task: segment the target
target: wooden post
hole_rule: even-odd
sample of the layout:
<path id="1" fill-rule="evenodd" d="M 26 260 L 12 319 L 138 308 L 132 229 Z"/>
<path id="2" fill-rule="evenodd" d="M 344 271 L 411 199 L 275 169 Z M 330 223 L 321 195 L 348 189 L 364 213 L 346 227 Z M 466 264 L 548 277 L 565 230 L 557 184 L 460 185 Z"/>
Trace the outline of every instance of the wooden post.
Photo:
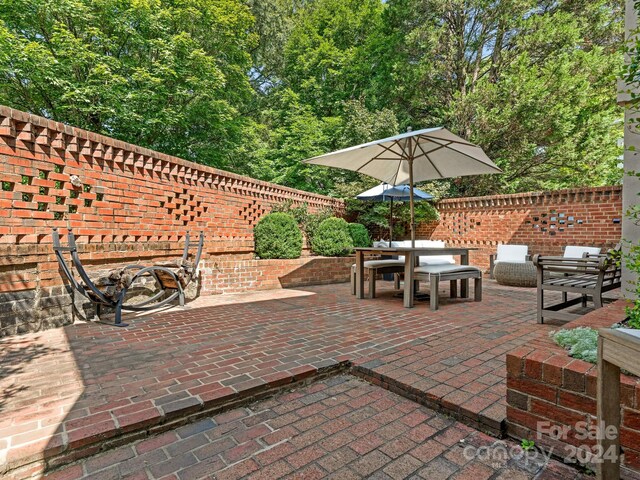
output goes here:
<path id="1" fill-rule="evenodd" d="M 389 224 L 390 230 L 389 245 L 387 246 L 391 247 L 391 243 L 393 240 L 393 197 L 391 197 L 390 202 L 390 215 Z"/>
<path id="2" fill-rule="evenodd" d="M 410 197 L 410 217 L 411 239 L 411 244 L 412 248 L 415 248 L 416 233 L 415 230 L 415 218 L 414 191 L 413 168 L 413 158 L 411 157 L 408 159 L 409 167 Z"/>
<path id="3" fill-rule="evenodd" d="M 604 340 L 600 335 L 598 341 L 598 366 L 597 391 L 598 441 L 599 449 L 604 457 L 598 464 L 597 475 L 598 480 L 620 479 L 620 454 L 619 439 L 620 417 L 620 367 L 606 360 L 603 356 L 604 350 L 603 346 Z M 616 429 L 615 438 L 611 439 L 606 438 L 606 427 L 613 425 Z M 615 452 L 616 458 L 612 462 L 606 453 L 611 452 L 610 448 Z"/>
<path id="4" fill-rule="evenodd" d="M 404 251 L 405 257 L 404 289 L 404 306 L 407 308 L 413 308 L 414 292 L 414 283 L 415 253 L 412 251 Z"/>
<path id="5" fill-rule="evenodd" d="M 536 265 L 537 271 L 536 275 L 537 279 L 537 323 L 543 324 L 544 320 L 543 314 L 544 304 L 544 297 L 543 288 L 544 274 L 542 266 L 537 263 L 538 254 L 534 258 L 534 262 Z"/>

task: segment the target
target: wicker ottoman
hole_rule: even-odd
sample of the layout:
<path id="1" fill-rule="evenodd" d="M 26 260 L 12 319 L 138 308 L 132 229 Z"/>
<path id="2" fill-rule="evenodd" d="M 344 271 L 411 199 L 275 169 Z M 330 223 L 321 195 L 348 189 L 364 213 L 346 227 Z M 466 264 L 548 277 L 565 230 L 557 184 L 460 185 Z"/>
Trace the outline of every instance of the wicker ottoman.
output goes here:
<path id="1" fill-rule="evenodd" d="M 499 262 L 495 264 L 494 271 L 494 277 L 497 282 L 502 285 L 525 287 L 537 287 L 536 267 L 533 263 L 529 261 L 524 263 Z"/>

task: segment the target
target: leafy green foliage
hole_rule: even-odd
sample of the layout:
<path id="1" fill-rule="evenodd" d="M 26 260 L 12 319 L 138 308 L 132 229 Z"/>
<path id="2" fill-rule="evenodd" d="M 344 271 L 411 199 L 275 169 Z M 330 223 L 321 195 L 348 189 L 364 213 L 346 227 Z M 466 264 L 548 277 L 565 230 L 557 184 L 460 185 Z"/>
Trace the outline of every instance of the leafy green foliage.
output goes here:
<path id="1" fill-rule="evenodd" d="M 246 140 L 243 134 L 252 124 L 238 112 L 252 94 L 247 74 L 251 64 L 250 50 L 257 40 L 251 32 L 253 18 L 248 7 L 238 0 L 186 0 L 179 2 L 160 0 L 3 0 L 0 4 L 0 102 L 80 127 L 193 160 L 235 170 L 242 168 L 234 155 Z"/>
<path id="2" fill-rule="evenodd" d="M 591 2 L 502 2 L 426 0 L 390 0 L 384 3 L 328 0 L 301 3 L 290 18 L 293 26 L 285 45 L 285 58 L 274 83 L 297 94 L 300 102 L 311 107 L 308 112 L 330 129 L 324 151 L 382 137 L 374 126 L 396 127 L 399 132 L 411 125 L 415 128 L 442 125 L 481 145 L 504 170 L 505 175 L 456 179 L 447 195 L 481 194 L 616 183 L 622 174 L 617 165 L 621 150 L 617 143 L 622 133 L 622 115 L 615 102 L 615 73 L 622 58 L 618 46 L 622 38 L 622 3 L 611 0 L 598 0 Z M 355 178 L 332 168 L 317 173 L 325 179 L 314 186 L 321 192 L 339 192 L 343 183 Z M 343 121 L 354 112 L 361 123 Z M 352 126 L 358 126 L 359 135 L 351 135 Z"/>
<path id="3" fill-rule="evenodd" d="M 354 245 L 350 233 L 348 223 L 343 219 L 334 217 L 330 217 L 322 221 L 315 230 L 311 242 L 313 252 L 319 255 L 328 256 L 342 256 L 350 254 L 353 250 Z"/>
<path id="4" fill-rule="evenodd" d="M 370 247 L 372 243 L 369 233 L 366 227 L 359 223 L 349 223 L 348 226 L 350 235 L 352 239 L 354 247 Z"/>
<path id="5" fill-rule="evenodd" d="M 315 213 L 310 213 L 308 210 L 308 205 L 305 203 L 296 207 L 291 199 L 289 199 L 273 207 L 271 212 L 283 212 L 293 216 L 297 223 L 304 233 L 307 239 L 308 244 L 310 245 L 315 231 L 322 221 L 326 219 L 334 216 L 334 210 L 329 207 L 321 209 Z"/>
<path id="6" fill-rule="evenodd" d="M 521 448 L 525 451 L 529 451 L 534 449 L 535 447 L 535 442 L 532 440 L 526 439 L 522 439 L 521 442 Z"/>
<path id="7" fill-rule="evenodd" d="M 331 208 L 326 208 L 314 213 L 310 213 L 305 220 L 303 227 L 305 234 L 310 245 L 313 245 L 313 240 L 320 225 L 326 220 L 330 218 L 333 218 L 334 212 Z"/>
<path id="8" fill-rule="evenodd" d="M 294 218 L 290 215 L 280 212 L 266 215 L 258 222 L 254 229 L 255 243 L 255 250 L 258 257 L 265 259 L 281 259 L 296 258 L 300 257 L 302 249 L 302 234 Z"/>
<path id="9" fill-rule="evenodd" d="M 596 363 L 597 359 L 597 351 L 598 333 L 596 329 L 585 327 L 578 327 L 573 329 L 564 329 L 550 333 L 550 335 L 557 344 L 569 350 L 569 356 L 592 363 Z"/>
<path id="10" fill-rule="evenodd" d="M 623 3 L 613 0 L 487 2 L 479 0 L 180 0 L 0 0 L 0 103 L 188 159 L 305 190 L 339 196 L 347 195 L 350 186 L 370 183 L 357 173 L 302 164 L 301 159 L 404 131 L 409 126 L 416 128 L 442 125 L 480 145 L 506 172 L 498 176 L 463 178 L 440 183 L 445 187 L 442 196 L 497 193 L 615 183 L 623 174 L 617 166 L 623 123 L 616 101 L 615 73 L 622 60 Z M 632 46 L 628 79 L 638 82 L 638 56 Z M 374 206 L 366 225 L 381 223 L 383 206 Z"/>
<path id="11" fill-rule="evenodd" d="M 365 202 L 352 198 L 345 199 L 347 215 L 351 218 L 355 218 L 360 223 L 364 224 L 368 229 L 388 231 L 390 227 L 389 223 L 391 211 L 391 206 L 390 202 Z M 394 238 L 398 238 L 404 235 L 409 231 L 410 213 L 409 202 L 394 202 L 393 207 L 393 216 Z M 439 214 L 432 202 L 419 201 L 415 203 L 415 218 L 417 223 L 425 223 L 438 220 Z"/>
<path id="12" fill-rule="evenodd" d="M 292 199 L 287 199 L 279 204 L 274 205 L 272 208 L 271 213 L 276 213 L 280 212 L 289 214 L 295 219 L 297 223 L 301 228 L 305 225 L 308 214 L 308 205 L 305 203 L 301 205 L 295 205 Z"/>
<path id="13" fill-rule="evenodd" d="M 632 287 L 632 291 L 634 300 L 631 306 L 626 307 L 626 314 L 628 318 L 627 326 L 630 328 L 640 329 L 640 244 L 626 241 L 627 251 L 624 257 L 624 263 L 626 267 L 633 275 L 633 279 L 629 282 Z M 627 212 L 627 217 L 631 219 L 636 225 L 640 225 L 640 204 L 635 204 L 630 207 Z M 630 175 L 640 177 L 640 173 L 630 171 Z"/>

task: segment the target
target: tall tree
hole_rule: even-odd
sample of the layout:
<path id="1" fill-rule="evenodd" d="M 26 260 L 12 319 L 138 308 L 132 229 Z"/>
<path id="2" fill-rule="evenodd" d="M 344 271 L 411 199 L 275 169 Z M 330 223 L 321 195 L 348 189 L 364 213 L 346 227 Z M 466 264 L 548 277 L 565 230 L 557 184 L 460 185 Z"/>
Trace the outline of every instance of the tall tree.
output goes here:
<path id="1" fill-rule="evenodd" d="M 623 0 L 237 0 L 0 0 L 0 102 L 19 108 L 204 163 L 314 191 L 340 195 L 368 185 L 369 180 L 339 170 L 310 168 L 299 161 L 307 157 L 413 128 L 443 125 L 481 146 L 506 172 L 500 176 L 456 180 L 449 183 L 449 195 L 479 194 L 602 184 L 618 181 L 622 173 L 617 167 L 623 118 L 615 103 L 615 75 L 621 60 Z"/>
<path id="2" fill-rule="evenodd" d="M 506 170 L 506 175 L 489 179 L 458 180 L 452 194 L 476 194 L 611 183 L 619 179 L 617 141 L 621 134 L 621 114 L 615 103 L 615 73 L 621 60 L 622 2 L 615 0 L 574 0 L 556 1 L 506 0 L 490 2 L 482 0 L 389 0 L 380 31 L 368 47 L 378 62 L 366 96 L 378 107 L 387 105 L 395 111 L 403 126 L 426 126 L 445 125 L 464 137 L 481 145 Z"/>
<path id="3" fill-rule="evenodd" d="M 255 36 L 250 33 L 253 18 L 248 8 L 239 0 L 185 0 L 178 2 L 167 0 L 0 0 L 0 102 L 98 132 L 190 159 L 228 168 L 236 168 L 234 153 L 242 141 L 247 120 L 238 116 L 238 109 L 252 94 L 248 78 L 251 61 L 248 51 L 255 42 Z"/>

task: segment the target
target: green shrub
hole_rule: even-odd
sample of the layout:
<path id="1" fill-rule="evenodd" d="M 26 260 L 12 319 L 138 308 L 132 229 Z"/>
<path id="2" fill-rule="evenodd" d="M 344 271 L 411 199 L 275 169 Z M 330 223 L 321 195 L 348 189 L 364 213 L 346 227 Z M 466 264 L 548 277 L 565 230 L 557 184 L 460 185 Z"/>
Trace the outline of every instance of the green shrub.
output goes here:
<path id="1" fill-rule="evenodd" d="M 597 362 L 597 353 L 598 333 L 596 329 L 585 327 L 579 327 L 572 329 L 564 329 L 550 333 L 550 335 L 557 344 L 569 350 L 569 356 L 593 363 Z"/>
<path id="2" fill-rule="evenodd" d="M 316 254 L 326 256 L 342 256 L 350 254 L 353 249 L 353 241 L 349 232 L 349 227 L 347 222 L 343 219 L 332 217 L 322 221 L 315 230 L 311 240 L 312 249 Z"/>
<path id="3" fill-rule="evenodd" d="M 298 206 L 294 206 L 294 202 L 289 199 L 275 205 L 272 209 L 272 213 L 279 212 L 286 213 L 294 217 L 306 238 L 308 245 L 311 245 L 313 235 L 316 229 L 322 221 L 333 216 L 335 211 L 329 207 L 325 207 L 314 213 L 309 213 L 307 203 Z"/>
<path id="4" fill-rule="evenodd" d="M 322 222 L 327 219 L 333 217 L 334 213 L 332 209 L 328 208 L 324 208 L 316 213 L 308 214 L 305 219 L 304 223 L 302 227 L 307 239 L 308 244 L 311 245 L 313 240 L 313 237 L 317 229 Z"/>
<path id="5" fill-rule="evenodd" d="M 368 231 L 364 225 L 357 223 L 349 223 L 348 226 L 350 235 L 352 239 L 354 247 L 367 247 L 371 246 L 371 239 Z"/>
<path id="6" fill-rule="evenodd" d="M 292 216 L 300 227 L 302 229 L 309 215 L 308 210 L 308 204 L 304 203 L 300 205 L 295 205 L 293 199 L 287 199 L 282 202 L 278 204 L 272 206 L 271 213 L 279 212 L 288 214 Z"/>
<path id="7" fill-rule="evenodd" d="M 291 215 L 284 213 L 279 212 L 266 215 L 257 223 L 254 230 L 256 254 L 261 258 L 268 259 L 279 259 L 296 258 L 300 257 L 302 250 L 302 233 L 295 220 Z"/>

